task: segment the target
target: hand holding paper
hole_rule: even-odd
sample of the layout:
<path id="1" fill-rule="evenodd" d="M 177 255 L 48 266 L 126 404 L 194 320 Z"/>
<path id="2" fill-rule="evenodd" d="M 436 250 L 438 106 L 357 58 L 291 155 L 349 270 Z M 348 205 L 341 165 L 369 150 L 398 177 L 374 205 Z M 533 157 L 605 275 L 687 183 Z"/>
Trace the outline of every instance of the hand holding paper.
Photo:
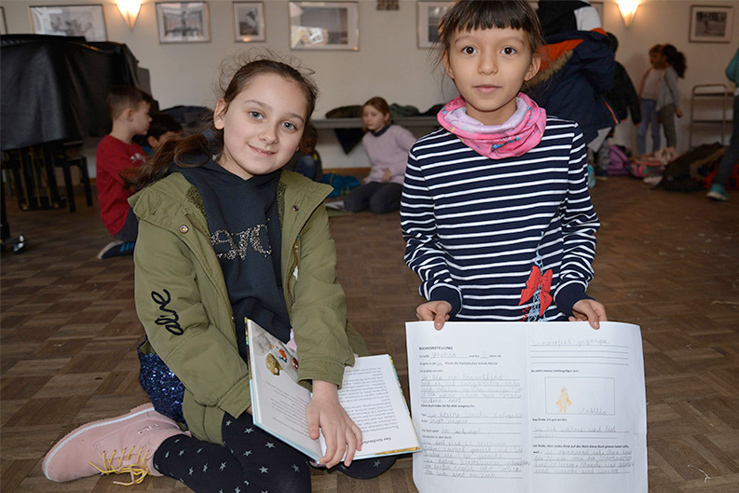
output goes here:
<path id="1" fill-rule="evenodd" d="M 443 327 L 445 322 L 450 318 L 450 314 L 452 307 L 447 301 L 429 301 L 418 306 L 416 310 L 417 318 L 421 321 L 433 321 L 435 329 L 440 331 Z"/>
<path id="2" fill-rule="evenodd" d="M 647 493 L 646 410 L 641 336 L 638 326 L 602 321 L 599 332 L 582 322 L 501 323 L 487 322 L 447 322 L 445 330 L 437 331 L 431 322 L 408 322 L 406 331 L 411 401 L 414 421 L 423 449 L 413 459 L 414 482 L 421 493 L 438 493 L 462 491 L 505 491 L 509 493 L 596 491 L 600 493 Z"/>
<path id="3" fill-rule="evenodd" d="M 599 329 L 600 327 L 599 321 L 607 321 L 607 318 L 605 308 L 601 303 L 591 299 L 582 299 L 575 303 L 573 307 L 573 316 L 568 319 L 571 321 L 588 321 L 593 329 Z"/>

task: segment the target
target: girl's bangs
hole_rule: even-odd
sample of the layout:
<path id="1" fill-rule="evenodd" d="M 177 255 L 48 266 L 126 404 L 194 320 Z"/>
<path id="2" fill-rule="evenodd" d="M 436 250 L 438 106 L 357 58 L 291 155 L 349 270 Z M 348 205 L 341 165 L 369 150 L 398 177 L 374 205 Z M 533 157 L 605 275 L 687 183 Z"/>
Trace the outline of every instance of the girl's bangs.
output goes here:
<path id="1" fill-rule="evenodd" d="M 463 2 L 455 12 L 450 12 L 449 17 L 444 19 L 441 26 L 442 36 L 448 40 L 451 34 L 458 31 L 467 31 L 491 29 L 493 28 L 522 30 L 529 34 L 530 41 L 534 50 L 544 43 L 543 37 L 536 14 L 531 7 L 524 2 L 484 1 Z"/>
<path id="2" fill-rule="evenodd" d="M 537 15 L 533 12 L 527 12 L 523 6 L 510 2 L 486 1 L 484 2 L 469 2 L 467 6 L 462 11 L 455 30 L 468 31 L 479 29 L 489 29 L 494 28 L 503 29 L 508 28 L 530 30 L 532 22 L 531 15 Z"/>

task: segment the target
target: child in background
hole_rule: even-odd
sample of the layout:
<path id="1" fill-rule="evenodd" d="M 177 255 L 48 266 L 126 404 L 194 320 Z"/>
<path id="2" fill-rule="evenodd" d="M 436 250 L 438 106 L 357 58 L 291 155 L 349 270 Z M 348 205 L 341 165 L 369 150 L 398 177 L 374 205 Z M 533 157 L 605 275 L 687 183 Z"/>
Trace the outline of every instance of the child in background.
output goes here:
<path id="1" fill-rule="evenodd" d="M 686 68 L 686 63 L 685 56 L 672 45 L 667 44 L 662 46 L 660 58 L 662 67 L 664 67 L 664 75 L 660 89 L 657 104 L 657 108 L 659 119 L 664 129 L 666 141 L 666 148 L 676 148 L 677 144 L 675 121 L 675 114 L 679 119 L 684 115 L 680 108 L 680 94 L 678 86 L 678 77 L 683 79 Z"/>
<path id="2" fill-rule="evenodd" d="M 318 131 L 310 122 L 306 127 L 298 151 L 289 165 L 287 169 L 292 169 L 314 181 L 321 182 L 323 174 L 322 162 L 319 154 L 316 149 L 318 137 Z"/>
<path id="3" fill-rule="evenodd" d="M 166 142 L 135 178 L 136 195 L 130 200 L 141 224 L 134 259 L 136 307 L 151 348 L 184 385 L 184 395 L 169 394 L 169 387 L 160 390 L 169 399 L 166 414 L 174 414 L 179 406 L 190 431 L 183 433 L 175 422 L 145 404 L 120 417 L 87 424 L 64 437 L 46 456 L 41 469 L 49 480 L 63 482 L 100 473 L 131 473 L 133 482 L 141 482 L 146 475 L 163 475 L 180 480 L 195 492 L 256 491 L 308 492 L 312 488 L 307 457 L 252 424 L 245 321 L 248 316 L 286 344 L 294 336 L 301 364 L 297 375 L 302 385 L 312 388 L 313 395 L 306 412 L 310 436 L 317 438 L 321 429 L 328 449 L 321 463 L 355 477 L 375 477 L 392 465 L 392 458 L 352 462 L 356 450 L 361 450 L 362 434 L 339 403 L 337 393 L 345 367 L 354 363 L 354 354 L 369 354 L 363 340 L 348 322 L 345 298 L 335 272 L 336 254 L 323 201 L 331 188 L 282 169 L 294 154 L 314 108 L 317 91 L 313 82 L 295 68 L 279 61 L 260 59 L 240 66 L 218 101 L 209 133 Z"/>
<path id="4" fill-rule="evenodd" d="M 145 145 L 142 146 L 145 152 L 147 157 L 152 156 L 158 147 L 168 140 L 182 136 L 183 132 L 182 125 L 172 116 L 166 113 L 158 113 L 151 115 L 151 120 L 148 131 L 145 138 Z"/>
<path id="5" fill-rule="evenodd" d="M 123 175 L 142 165 L 146 158 L 143 148 L 132 140 L 135 135 L 146 135 L 151 119 L 149 115 L 152 99 L 149 95 L 134 87 L 128 86 L 118 86 L 111 89 L 107 98 L 107 106 L 112 122 L 112 131 L 99 142 L 96 153 L 96 179 L 98 200 L 101 208 L 101 219 L 115 240 L 104 247 L 97 256 L 100 260 L 121 255 L 132 254 L 138 231 L 138 222 L 127 202 L 132 193 L 126 184 Z"/>
<path id="6" fill-rule="evenodd" d="M 727 190 L 727 186 L 733 170 L 739 163 L 739 48 L 725 70 L 726 76 L 735 84 L 733 108 L 733 128 L 729 146 L 726 152 L 717 166 L 717 171 L 707 194 L 707 197 L 715 201 L 725 201 L 729 198 Z"/>
<path id="7" fill-rule="evenodd" d="M 647 153 L 647 136 L 651 127 L 652 143 L 652 152 L 657 152 L 660 148 L 660 141 L 661 139 L 657 108 L 657 101 L 660 95 L 662 81 L 664 77 L 666 68 L 661 56 L 662 45 L 655 45 L 649 51 L 649 60 L 651 67 L 647 71 L 642 79 L 639 95 L 641 102 L 641 107 L 642 121 L 637 130 L 639 154 L 643 155 Z"/>
<path id="8" fill-rule="evenodd" d="M 584 294 L 592 277 L 598 219 L 591 204 L 587 184 L 586 143 L 576 123 L 549 116 L 519 89 L 536 74 L 541 62 L 536 49 L 544 43 L 537 17 L 526 0 L 499 2 L 457 0 L 440 21 L 439 38 L 443 67 L 461 94 L 437 114 L 442 128 L 420 139 L 410 151 L 401 206 L 401 226 L 406 245 L 406 262 L 421 278 L 420 292 L 428 301 L 415 310 L 419 320 L 433 321 L 439 330 L 447 320 L 533 321 L 542 320 L 587 320 L 595 328 L 607 318 L 603 305 Z"/>
<path id="9" fill-rule="evenodd" d="M 409 151 L 416 139 L 406 128 L 391 124 L 390 108 L 386 100 L 380 97 L 373 97 L 364 104 L 362 110 L 363 125 L 367 131 L 362 140 L 371 164 L 371 171 L 364 184 L 351 191 L 344 200 L 344 207 L 346 211 L 357 212 L 368 209 L 379 214 L 388 213 L 399 209 L 404 173 Z"/>

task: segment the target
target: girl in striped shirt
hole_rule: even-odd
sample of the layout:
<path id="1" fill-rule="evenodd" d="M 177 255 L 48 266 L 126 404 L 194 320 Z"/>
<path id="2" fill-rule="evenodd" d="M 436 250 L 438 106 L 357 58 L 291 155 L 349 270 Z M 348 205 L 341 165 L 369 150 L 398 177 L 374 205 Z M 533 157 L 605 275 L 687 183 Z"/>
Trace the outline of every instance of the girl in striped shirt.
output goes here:
<path id="1" fill-rule="evenodd" d="M 461 94 L 442 108 L 437 117 L 442 128 L 418 140 L 409 153 L 401 205 L 402 230 L 406 244 L 405 262 L 421 277 L 420 293 L 429 301 L 417 307 L 417 318 L 434 322 L 440 330 L 446 320 L 533 321 L 544 320 L 587 320 L 594 329 L 607 318 L 604 306 L 586 295 L 587 286 L 593 275 L 592 265 L 599 223 L 588 193 L 586 144 L 576 123 L 551 116 L 520 91 L 523 84 L 536 74 L 542 61 L 537 50 L 544 42 L 537 16 L 525 0 L 495 2 L 459 0 L 452 5 L 439 24 L 441 63 Z"/>

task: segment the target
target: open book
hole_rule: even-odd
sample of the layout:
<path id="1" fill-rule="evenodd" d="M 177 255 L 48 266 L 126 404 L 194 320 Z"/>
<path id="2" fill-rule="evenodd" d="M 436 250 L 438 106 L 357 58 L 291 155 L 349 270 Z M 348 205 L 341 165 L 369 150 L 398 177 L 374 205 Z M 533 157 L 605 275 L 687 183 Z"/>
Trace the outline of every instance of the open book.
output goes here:
<path id="1" fill-rule="evenodd" d="M 297 382 L 299 362 L 296 352 L 249 319 L 247 323 L 249 342 L 252 406 L 253 420 L 256 425 L 317 461 L 324 455 L 325 445 L 322 435 L 317 441 L 310 438 L 306 416 L 306 408 L 311 398 L 311 393 Z M 363 437 L 362 450 L 356 452 L 355 459 L 364 459 L 379 456 L 405 453 L 421 450 L 390 355 L 385 355 L 357 357 L 355 365 L 345 369 L 342 387 L 339 391 L 339 401 L 353 421 L 362 431 Z"/>
<path id="2" fill-rule="evenodd" d="M 548 492 L 647 493 L 646 403 L 641 334 L 637 325 L 601 321 L 601 330 L 594 330 L 585 322 L 500 323 L 486 322 L 447 322 L 441 331 L 434 330 L 433 322 L 408 322 L 406 326 L 411 403 L 414 420 L 423 450 L 413 456 L 413 478 L 420 493 L 465 491 L 504 491 L 508 493 Z"/>

